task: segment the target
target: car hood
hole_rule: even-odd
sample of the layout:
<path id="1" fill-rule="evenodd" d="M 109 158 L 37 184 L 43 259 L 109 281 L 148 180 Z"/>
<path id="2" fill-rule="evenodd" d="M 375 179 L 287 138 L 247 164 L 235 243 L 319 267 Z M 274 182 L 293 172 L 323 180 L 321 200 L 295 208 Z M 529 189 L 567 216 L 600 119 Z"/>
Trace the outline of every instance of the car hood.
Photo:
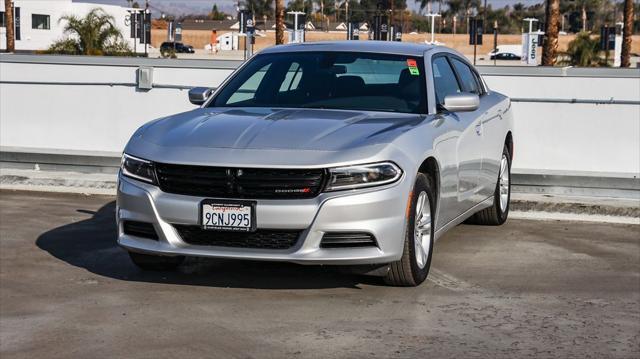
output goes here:
<path id="1" fill-rule="evenodd" d="M 141 140 L 165 148 L 203 148 L 300 150 L 339 151 L 365 146 L 389 143 L 397 137 L 423 121 L 425 116 L 414 114 L 403 114 L 357 111 L 313 109 L 229 108 L 204 108 L 164 118 L 145 125 L 136 134 L 132 140 Z"/>

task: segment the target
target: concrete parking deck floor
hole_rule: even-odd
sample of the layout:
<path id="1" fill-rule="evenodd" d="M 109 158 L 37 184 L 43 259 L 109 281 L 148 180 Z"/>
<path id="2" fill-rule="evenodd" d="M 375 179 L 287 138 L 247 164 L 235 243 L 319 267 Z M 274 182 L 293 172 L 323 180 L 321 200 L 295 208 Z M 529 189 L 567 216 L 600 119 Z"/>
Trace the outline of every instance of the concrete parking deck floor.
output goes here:
<path id="1" fill-rule="evenodd" d="M 114 197 L 1 191 L 0 202 L 0 358 L 138 357 L 283 358 L 350 358 L 367 357 L 432 358 L 454 357 L 513 358 L 636 358 L 640 356 L 640 226 L 631 225 L 513 220 L 501 227 L 458 226 L 437 243 L 430 279 L 418 288 L 385 288 L 377 279 L 342 274 L 320 267 L 307 267 L 289 264 L 199 260 L 189 260 L 177 273 L 152 273 L 139 271 L 129 261 L 126 253 L 115 245 Z"/>

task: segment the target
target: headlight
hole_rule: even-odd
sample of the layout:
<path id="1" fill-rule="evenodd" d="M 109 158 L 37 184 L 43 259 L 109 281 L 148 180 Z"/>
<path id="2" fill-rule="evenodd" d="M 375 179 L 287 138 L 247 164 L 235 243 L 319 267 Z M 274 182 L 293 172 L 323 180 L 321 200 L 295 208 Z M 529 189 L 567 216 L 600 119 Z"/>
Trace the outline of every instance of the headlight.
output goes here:
<path id="1" fill-rule="evenodd" d="M 154 167 L 153 163 L 149 161 L 138 158 L 125 154 L 123 154 L 121 165 L 121 171 L 124 176 L 132 178 L 149 183 L 156 184 L 156 179 Z"/>
<path id="2" fill-rule="evenodd" d="M 402 175 L 402 171 L 396 164 L 389 162 L 378 163 L 343 167 L 333 168 L 329 169 L 330 174 L 330 178 L 325 191 L 335 191 L 339 190 L 360 188 L 376 186 L 387 184 L 397 181 Z"/>

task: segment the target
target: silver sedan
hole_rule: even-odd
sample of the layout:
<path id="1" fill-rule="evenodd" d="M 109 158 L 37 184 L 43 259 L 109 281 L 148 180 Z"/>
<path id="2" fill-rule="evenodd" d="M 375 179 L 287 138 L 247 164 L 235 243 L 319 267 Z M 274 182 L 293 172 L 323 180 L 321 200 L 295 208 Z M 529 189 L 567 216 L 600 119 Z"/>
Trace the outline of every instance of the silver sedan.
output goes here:
<path id="1" fill-rule="evenodd" d="M 125 147 L 119 179 L 117 205 L 118 243 L 128 250 L 134 263 L 145 269 L 169 269 L 177 266 L 188 256 L 296 262 L 294 263 L 340 265 L 383 276 L 390 285 L 417 286 L 428 276 L 435 240 L 462 221 L 498 226 L 508 219 L 510 190 L 510 168 L 513 155 L 512 116 L 509 98 L 488 88 L 482 78 L 463 56 L 445 47 L 374 41 L 356 41 L 299 44 L 273 47 L 260 52 L 238 69 L 217 89 L 196 88 L 189 91 L 190 100 L 200 108 L 153 121 L 139 128 Z"/>

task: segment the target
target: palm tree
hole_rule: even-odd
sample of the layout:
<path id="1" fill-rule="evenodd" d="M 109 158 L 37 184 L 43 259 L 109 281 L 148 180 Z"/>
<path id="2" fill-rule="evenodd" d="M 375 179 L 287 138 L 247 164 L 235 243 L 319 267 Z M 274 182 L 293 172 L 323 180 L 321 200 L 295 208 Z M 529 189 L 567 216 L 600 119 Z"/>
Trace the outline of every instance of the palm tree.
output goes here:
<path id="1" fill-rule="evenodd" d="M 564 58 L 561 62 L 562 65 L 565 65 L 581 67 L 588 67 L 599 66 L 603 64 L 602 58 L 599 53 L 599 41 L 596 39 L 592 39 L 589 32 L 581 32 L 576 35 L 575 39 L 568 44 L 568 48 L 566 52 L 562 54 Z"/>
<path id="2" fill-rule="evenodd" d="M 276 16 L 276 33 L 275 35 L 276 45 L 284 44 L 284 30 L 285 26 L 284 21 L 284 8 L 285 10 L 284 0 L 276 0 L 275 8 Z"/>
<path id="3" fill-rule="evenodd" d="M 124 53 L 130 52 L 129 46 L 124 41 L 121 33 L 115 24 L 115 18 L 100 8 L 94 8 L 83 18 L 77 17 L 73 15 L 65 15 L 60 18 L 58 22 L 67 21 L 63 29 L 64 33 L 70 36 L 51 45 L 49 52 L 61 53 L 91 55 L 98 55 Z"/>
<path id="4" fill-rule="evenodd" d="M 5 16 L 6 36 L 7 52 L 15 52 L 15 43 L 14 22 L 13 7 L 12 0 L 5 0 Z"/>
<path id="5" fill-rule="evenodd" d="M 247 9 L 251 10 L 251 12 L 255 18 L 262 18 L 266 15 L 270 18 L 273 14 L 273 10 L 272 5 L 270 0 L 247 0 L 244 2 Z"/>
<path id="6" fill-rule="evenodd" d="M 598 8 L 600 6 L 601 0 L 574 0 L 569 4 L 572 4 L 574 11 L 579 11 L 581 15 L 582 31 L 587 31 L 587 11 Z"/>
<path id="7" fill-rule="evenodd" d="M 622 45 L 621 58 L 621 67 L 630 67 L 630 58 L 632 37 L 634 21 L 634 7 L 633 0 L 625 0 L 624 9 L 623 41 Z"/>
<path id="8" fill-rule="evenodd" d="M 476 8 L 476 14 L 481 5 L 479 0 L 463 0 L 463 6 L 465 10 L 465 21 L 467 29 L 467 33 L 469 33 L 469 19 L 471 15 L 472 9 Z"/>
<path id="9" fill-rule="evenodd" d="M 559 25 L 560 19 L 560 0 L 547 0 L 546 5 L 546 27 L 545 32 L 546 40 L 544 43 L 542 66 L 553 66 L 556 61 L 556 53 L 558 46 Z"/>
<path id="10" fill-rule="evenodd" d="M 455 28 L 454 28 L 457 22 L 458 21 L 454 22 L 453 19 L 457 17 L 460 13 L 463 8 L 463 5 L 462 0 L 447 0 L 447 9 L 445 14 L 443 14 L 443 17 L 451 17 L 452 19 L 451 23 L 452 29 L 452 33 L 456 33 L 457 32 Z M 427 2 L 428 1 L 421 2 L 421 6 L 426 6 Z"/>

